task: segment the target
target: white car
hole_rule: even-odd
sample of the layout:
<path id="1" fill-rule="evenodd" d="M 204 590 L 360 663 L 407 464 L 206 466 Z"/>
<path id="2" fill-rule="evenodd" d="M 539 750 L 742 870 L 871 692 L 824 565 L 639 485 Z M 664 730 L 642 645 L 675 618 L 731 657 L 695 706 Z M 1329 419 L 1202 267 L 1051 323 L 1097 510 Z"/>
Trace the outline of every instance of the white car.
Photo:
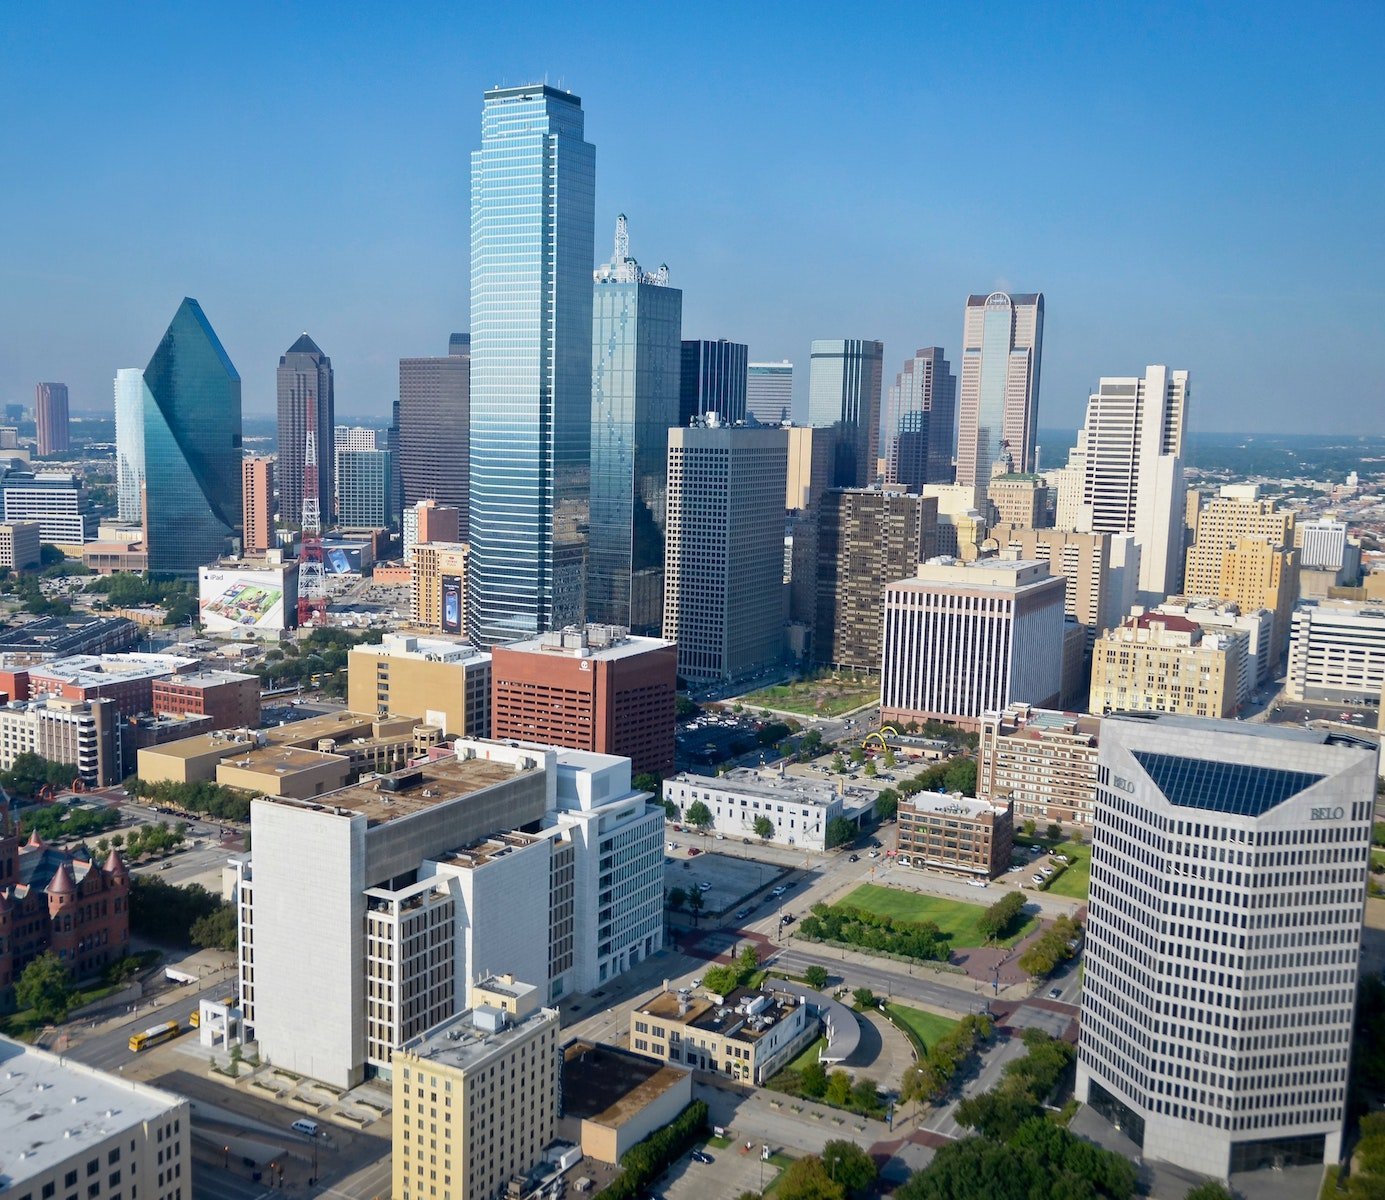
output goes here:
<path id="1" fill-rule="evenodd" d="M 703 881 L 698 884 L 698 890 L 704 893 L 711 890 L 712 885 L 707 881 Z"/>
<path id="2" fill-rule="evenodd" d="M 966 880 L 969 886 L 980 888 L 986 888 L 988 884 L 987 880 L 976 879 Z"/>
<path id="3" fill-rule="evenodd" d="M 1044 881 L 1044 877 L 1036 873 L 1032 878 L 1032 882 L 1036 885 L 1041 885 Z"/>

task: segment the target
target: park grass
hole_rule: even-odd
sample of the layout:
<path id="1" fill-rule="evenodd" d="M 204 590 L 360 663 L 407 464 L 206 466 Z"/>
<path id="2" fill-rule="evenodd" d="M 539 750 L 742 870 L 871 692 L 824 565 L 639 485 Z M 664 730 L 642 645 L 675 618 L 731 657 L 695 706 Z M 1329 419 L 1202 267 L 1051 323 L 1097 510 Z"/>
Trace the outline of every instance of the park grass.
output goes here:
<path id="1" fill-rule="evenodd" d="M 818 1062 L 820 1053 L 827 1045 L 827 1038 L 823 1036 L 815 1040 L 786 1065 L 785 1069 L 795 1071 L 801 1071 L 809 1065 Z"/>
<path id="2" fill-rule="evenodd" d="M 934 922 L 941 932 L 950 936 L 952 949 L 981 947 L 986 944 L 978 929 L 979 923 L 986 910 L 984 906 L 914 893 L 875 884 L 862 884 L 842 899 L 843 904 L 897 920 L 912 922 Z M 1038 917 L 1026 914 L 1018 927 L 993 944 L 1012 947 L 1038 927 Z"/>
<path id="3" fill-rule="evenodd" d="M 1090 874 L 1090 863 L 1091 851 L 1088 845 L 1071 842 L 1064 842 L 1055 849 L 1069 856 L 1070 861 L 1066 868 L 1051 884 L 1046 890 L 1051 893 L 1085 901 L 1088 895 Z"/>
<path id="4" fill-rule="evenodd" d="M 925 1052 L 959 1025 L 958 1021 L 929 1012 L 894 1002 L 888 1002 L 885 1007 L 886 1013 L 895 1024 L 904 1028 L 916 1038 Z"/>
<path id="5" fill-rule="evenodd" d="M 746 708 L 767 709 L 794 713 L 807 716 L 834 717 L 879 700 L 880 691 L 879 680 L 858 680 L 824 677 L 761 688 L 738 699 Z"/>
<path id="6" fill-rule="evenodd" d="M 1372 867 L 1385 866 L 1385 850 L 1373 849 L 1371 853 L 1371 863 Z"/>

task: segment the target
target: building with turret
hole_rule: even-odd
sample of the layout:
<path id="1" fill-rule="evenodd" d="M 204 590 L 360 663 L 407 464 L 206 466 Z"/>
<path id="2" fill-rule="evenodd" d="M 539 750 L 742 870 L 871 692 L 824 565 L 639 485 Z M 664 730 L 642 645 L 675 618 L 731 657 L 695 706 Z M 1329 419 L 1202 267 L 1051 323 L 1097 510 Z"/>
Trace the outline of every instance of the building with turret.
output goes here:
<path id="1" fill-rule="evenodd" d="M 11 815 L 7 798 L 0 792 L 0 1003 L 4 1002 L 27 964 L 47 951 L 53 952 L 76 980 L 93 976 L 129 952 L 129 873 L 119 853 L 113 849 L 99 865 L 91 853 L 80 847 L 73 854 L 45 844 L 36 834 L 21 845 L 17 823 Z"/>

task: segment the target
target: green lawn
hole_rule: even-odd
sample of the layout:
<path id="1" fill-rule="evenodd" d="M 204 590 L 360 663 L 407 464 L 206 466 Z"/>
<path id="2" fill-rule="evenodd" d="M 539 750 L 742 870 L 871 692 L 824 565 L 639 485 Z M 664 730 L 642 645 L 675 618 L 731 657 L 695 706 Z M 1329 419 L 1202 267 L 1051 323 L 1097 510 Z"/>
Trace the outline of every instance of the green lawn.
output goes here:
<path id="1" fill-rule="evenodd" d="M 819 1038 L 801 1052 L 782 1069 L 801 1071 L 807 1066 L 818 1061 L 820 1052 L 827 1047 L 827 1038 L 824 1036 Z"/>
<path id="2" fill-rule="evenodd" d="M 878 679 L 853 680 L 849 678 L 834 679 L 827 677 L 771 686 L 758 690 L 740 698 L 740 702 L 748 709 L 766 708 L 812 716 L 836 716 L 880 699 L 880 685 Z"/>
<path id="3" fill-rule="evenodd" d="M 908 892 L 880 885 L 864 884 L 855 889 L 845 897 L 842 903 L 881 915 L 912 922 L 932 921 L 944 934 L 950 934 L 952 948 L 979 947 L 985 943 L 977 930 L 977 925 L 985 910 L 984 906 Z M 1020 927 L 997 944 L 1012 946 L 1035 929 L 1038 923 L 1037 917 L 1027 915 Z M 994 899 L 1000 899 L 998 890 Z"/>
<path id="4" fill-rule="evenodd" d="M 895 1023 L 907 1028 L 919 1038 L 925 1048 L 930 1048 L 940 1039 L 957 1027 L 960 1022 L 929 1012 L 892 1002 L 886 1004 L 886 1011 Z"/>
<path id="5" fill-rule="evenodd" d="M 1376 866 L 1385 865 L 1385 850 L 1372 849 L 1371 854 L 1371 860 L 1372 866 Z"/>
<path id="6" fill-rule="evenodd" d="M 1086 900 L 1088 895 L 1090 870 L 1090 847 L 1085 844 L 1080 845 L 1073 842 L 1064 842 L 1058 847 L 1059 851 L 1068 855 L 1071 860 L 1066 869 L 1051 885 L 1047 890 L 1051 893 L 1081 900 Z"/>

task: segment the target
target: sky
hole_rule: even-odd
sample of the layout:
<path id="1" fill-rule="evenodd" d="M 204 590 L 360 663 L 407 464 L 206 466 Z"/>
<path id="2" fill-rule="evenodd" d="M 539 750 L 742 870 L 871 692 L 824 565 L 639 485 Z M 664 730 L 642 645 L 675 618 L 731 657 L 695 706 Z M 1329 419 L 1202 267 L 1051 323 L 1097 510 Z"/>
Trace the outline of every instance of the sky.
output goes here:
<path id="1" fill-rule="evenodd" d="M 485 87 L 545 80 L 580 95 L 597 157 L 596 260 L 608 258 L 616 213 L 629 215 L 632 254 L 684 290 L 684 335 L 747 341 L 752 360 L 793 360 L 799 404 L 806 403 L 808 344 L 816 337 L 880 338 L 888 383 L 918 346 L 943 345 L 955 365 L 967 293 L 1044 291 L 1046 307 L 1039 424 L 1075 427 L 1097 379 L 1161 363 L 1191 370 L 1193 430 L 1342 433 L 1381 426 L 1385 245 L 1380 210 L 1385 171 L 1385 3 L 945 4 L 374 4 L 46 3 L 6 0 L 0 22 L 0 401 L 32 403 L 37 380 L 67 381 L 74 409 L 109 409 L 115 369 L 146 364 L 184 294 L 198 298 L 242 376 L 246 414 L 271 413 L 278 355 L 306 329 L 335 363 L 338 418 L 388 413 L 401 356 L 445 353 L 449 332 L 468 329 L 469 167 Z"/>

